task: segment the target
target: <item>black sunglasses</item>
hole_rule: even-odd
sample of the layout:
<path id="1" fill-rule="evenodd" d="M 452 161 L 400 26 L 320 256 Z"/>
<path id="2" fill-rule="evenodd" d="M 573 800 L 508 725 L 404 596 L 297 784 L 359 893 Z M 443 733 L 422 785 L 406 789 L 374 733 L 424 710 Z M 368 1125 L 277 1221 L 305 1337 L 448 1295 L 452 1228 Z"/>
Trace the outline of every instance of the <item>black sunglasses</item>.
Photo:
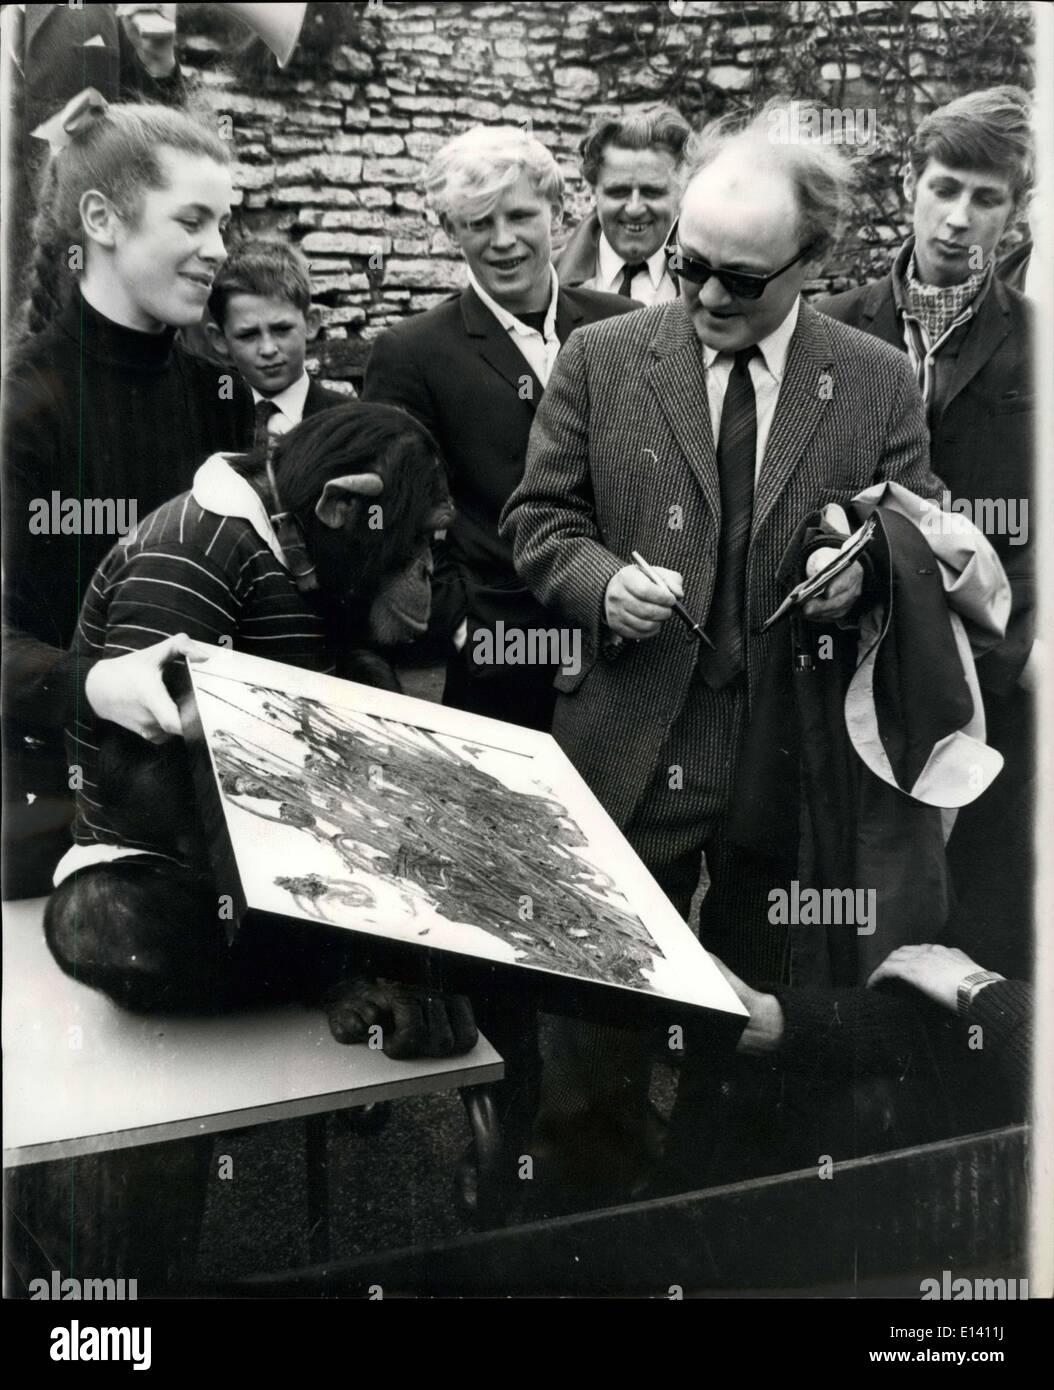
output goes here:
<path id="1" fill-rule="evenodd" d="M 767 285 L 805 257 L 816 245 L 815 240 L 804 247 L 785 265 L 766 275 L 717 269 L 704 260 L 688 256 L 679 249 L 674 239 L 679 225 L 675 223 L 671 229 L 664 252 L 671 276 L 679 276 L 703 286 L 711 277 L 715 277 L 728 293 L 742 299 L 755 300 L 761 297 Z"/>

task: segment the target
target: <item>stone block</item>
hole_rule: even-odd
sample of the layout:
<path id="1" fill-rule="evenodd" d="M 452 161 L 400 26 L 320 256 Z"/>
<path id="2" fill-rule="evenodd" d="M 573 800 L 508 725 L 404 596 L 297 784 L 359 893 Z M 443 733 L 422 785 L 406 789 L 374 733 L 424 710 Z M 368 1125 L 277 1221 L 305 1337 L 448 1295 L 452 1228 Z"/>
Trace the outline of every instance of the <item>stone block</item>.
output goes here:
<path id="1" fill-rule="evenodd" d="M 419 161 L 407 158 L 389 158 L 385 159 L 364 159 L 362 167 L 362 178 L 365 183 L 381 183 L 389 186 L 416 182 L 421 177 L 422 167 Z"/>
<path id="2" fill-rule="evenodd" d="M 278 184 L 282 186 L 306 183 L 356 185 L 362 176 L 363 160 L 359 155 L 322 153 L 305 155 L 277 166 L 276 175 Z"/>
<path id="3" fill-rule="evenodd" d="M 587 101 L 594 97 L 600 89 L 600 78 L 594 70 L 584 67 L 571 66 L 554 68 L 552 76 L 558 92 L 562 97 L 573 91 L 578 100 Z"/>
<path id="4" fill-rule="evenodd" d="M 464 283 L 464 270 L 461 262 L 436 259 L 391 259 L 386 263 L 385 286 L 404 286 L 411 289 L 459 289 Z"/>
<path id="5" fill-rule="evenodd" d="M 363 153 L 367 155 L 378 156 L 389 156 L 402 154 L 406 146 L 402 137 L 396 134 L 374 133 L 369 132 L 359 137 Z"/>
<path id="6" fill-rule="evenodd" d="M 358 199 L 363 207 L 375 209 L 392 207 L 393 199 L 393 194 L 387 189 L 382 186 L 363 186 L 358 191 Z"/>
<path id="7" fill-rule="evenodd" d="M 272 153 L 277 154 L 300 154 L 310 152 L 322 153 L 329 141 L 324 142 L 323 137 L 306 133 L 297 135 L 279 134 L 273 135 L 270 142 Z"/>
<path id="8" fill-rule="evenodd" d="M 275 165 L 271 163 L 266 165 L 249 164 L 236 164 L 232 169 L 232 177 L 235 186 L 246 191 L 252 191 L 270 188 L 275 181 Z"/>
<path id="9" fill-rule="evenodd" d="M 330 62 L 334 70 L 355 77 L 366 78 L 372 76 L 375 70 L 373 57 L 357 48 L 341 45 L 330 54 Z"/>
<path id="10" fill-rule="evenodd" d="M 457 113 L 469 117 L 474 121 L 485 122 L 499 121 L 502 115 L 502 108 L 495 102 L 466 97 L 460 97 L 449 109 L 456 109 Z M 434 107 L 429 109 L 437 110 L 441 108 Z"/>
<path id="11" fill-rule="evenodd" d="M 329 329 L 336 325 L 341 325 L 347 328 L 360 326 L 366 322 L 366 312 L 360 307 L 347 305 L 331 306 L 320 306 L 321 322 L 324 328 Z"/>
<path id="12" fill-rule="evenodd" d="M 454 44 L 449 40 L 434 34 L 415 36 L 409 40 L 409 46 L 414 53 L 443 57 L 453 56 L 454 50 Z"/>
<path id="13" fill-rule="evenodd" d="M 437 95 L 424 96 L 420 95 L 403 95 L 392 97 L 392 105 L 394 109 L 411 113 L 423 112 L 431 114 L 451 112 L 455 109 L 454 101 L 450 98 Z"/>
<path id="14" fill-rule="evenodd" d="M 346 187 L 336 186 L 316 186 L 298 185 L 287 187 L 279 185 L 271 191 L 271 199 L 275 204 L 300 206 L 313 204 L 326 207 L 345 207 L 357 205 L 359 201 L 355 190 Z"/>
<path id="15" fill-rule="evenodd" d="M 407 133 L 405 139 L 406 152 L 413 158 L 424 161 L 430 160 L 439 148 L 446 143 L 447 136 L 443 134 L 417 130 Z"/>
<path id="16" fill-rule="evenodd" d="M 828 62 L 821 65 L 820 76 L 823 81 L 835 82 L 841 80 L 843 76 L 843 69 L 840 63 Z M 848 81 L 859 79 L 862 75 L 862 69 L 860 65 L 854 62 L 846 62 L 844 69 L 844 78 Z"/>
<path id="17" fill-rule="evenodd" d="M 748 89 L 753 85 L 753 71 L 749 68 L 741 68 L 731 65 L 717 65 L 710 68 L 707 74 L 708 81 L 723 90 L 740 91 Z"/>
<path id="18" fill-rule="evenodd" d="M 332 255 L 337 254 L 367 257 L 378 254 L 385 256 L 392 249 L 389 237 L 376 234 L 361 234 L 349 232 L 318 231 L 309 233 L 303 240 L 301 244 L 303 251 L 309 255 L 314 253 Z"/>

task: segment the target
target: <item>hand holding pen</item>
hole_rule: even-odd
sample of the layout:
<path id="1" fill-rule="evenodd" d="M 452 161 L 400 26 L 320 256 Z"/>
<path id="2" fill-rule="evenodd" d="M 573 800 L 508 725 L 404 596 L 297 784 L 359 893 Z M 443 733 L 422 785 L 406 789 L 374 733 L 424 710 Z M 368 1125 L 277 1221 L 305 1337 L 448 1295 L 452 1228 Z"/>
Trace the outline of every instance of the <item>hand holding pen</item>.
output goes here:
<path id="1" fill-rule="evenodd" d="M 684 607 L 682 600 L 684 593 L 682 577 L 679 572 L 649 565 L 638 553 L 633 552 L 634 564 L 623 567 L 610 581 L 605 594 L 605 621 L 618 635 L 631 640 L 642 640 L 655 635 L 669 618 L 675 615 L 696 638 L 710 645 L 705 634 Z"/>

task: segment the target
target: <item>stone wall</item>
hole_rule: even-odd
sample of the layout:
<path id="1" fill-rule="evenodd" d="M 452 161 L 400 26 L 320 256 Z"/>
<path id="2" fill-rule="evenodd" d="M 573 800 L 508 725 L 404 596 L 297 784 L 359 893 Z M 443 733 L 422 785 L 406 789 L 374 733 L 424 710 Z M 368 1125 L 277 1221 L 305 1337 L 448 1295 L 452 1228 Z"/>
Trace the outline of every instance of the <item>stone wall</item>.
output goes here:
<path id="1" fill-rule="evenodd" d="M 448 136 L 474 123 L 528 123 L 558 158 L 568 180 L 568 227 L 589 207 L 589 193 L 575 166 L 578 140 L 597 115 L 670 99 L 692 120 L 749 106 L 777 92 L 873 114 L 875 138 L 858 152 L 861 181 L 855 219 L 817 290 L 853 283 L 876 271 L 905 232 L 897 176 L 907 134 L 921 114 L 962 91 L 1009 80 L 1031 85 L 1028 7 L 1018 4 L 891 3 L 887 0 L 797 0 L 793 3 L 552 3 L 399 3 L 310 4 L 300 46 L 284 73 L 258 44 L 232 57 L 232 32 L 210 7 L 185 7 L 181 56 L 235 141 L 241 224 L 254 229 L 284 231 L 302 245 L 310 260 L 324 320 L 313 363 L 331 384 L 348 386 L 359 378 L 371 338 L 394 320 L 430 307 L 464 282 L 458 255 L 425 209 L 419 180 L 430 155 Z"/>

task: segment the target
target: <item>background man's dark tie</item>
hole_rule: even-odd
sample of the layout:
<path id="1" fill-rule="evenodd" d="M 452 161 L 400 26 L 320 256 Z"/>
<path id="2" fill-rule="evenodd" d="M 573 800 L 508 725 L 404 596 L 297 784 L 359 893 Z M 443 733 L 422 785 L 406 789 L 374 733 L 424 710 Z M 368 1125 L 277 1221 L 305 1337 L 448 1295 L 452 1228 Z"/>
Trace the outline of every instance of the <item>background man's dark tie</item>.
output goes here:
<path id="1" fill-rule="evenodd" d="M 264 398 L 257 402 L 254 408 L 254 433 L 253 446 L 255 450 L 265 445 L 269 446 L 271 441 L 268 427 L 270 419 L 279 411 L 279 407 L 271 400 Z"/>
<path id="2" fill-rule="evenodd" d="M 757 426 L 755 394 L 748 364 L 758 351 L 755 345 L 735 353 L 722 410 L 717 450 L 722 516 L 716 588 L 707 626 L 715 650 L 702 653 L 702 672 L 710 687 L 719 690 L 743 670 L 744 658 L 746 560 L 751 527 L 756 462 Z"/>
<path id="3" fill-rule="evenodd" d="M 647 269 L 647 263 L 643 261 L 631 263 L 625 263 L 623 268 L 621 281 L 618 290 L 618 294 L 624 297 L 632 297 L 632 283 L 637 274 Z"/>

